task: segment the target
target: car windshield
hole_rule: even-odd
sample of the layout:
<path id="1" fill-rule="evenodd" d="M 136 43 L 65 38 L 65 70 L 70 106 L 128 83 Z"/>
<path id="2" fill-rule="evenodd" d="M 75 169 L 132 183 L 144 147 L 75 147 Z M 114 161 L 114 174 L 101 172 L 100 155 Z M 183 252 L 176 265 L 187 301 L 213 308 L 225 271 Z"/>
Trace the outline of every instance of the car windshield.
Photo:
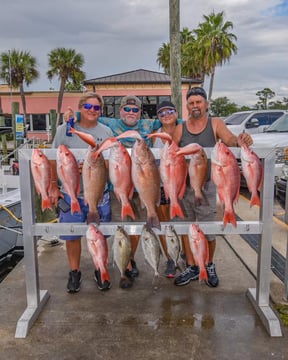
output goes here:
<path id="1" fill-rule="evenodd" d="M 226 125 L 240 125 L 247 117 L 250 113 L 235 113 L 226 118 L 225 121 Z"/>
<path id="2" fill-rule="evenodd" d="M 284 114 L 265 130 L 265 132 L 288 132 L 288 114 Z"/>

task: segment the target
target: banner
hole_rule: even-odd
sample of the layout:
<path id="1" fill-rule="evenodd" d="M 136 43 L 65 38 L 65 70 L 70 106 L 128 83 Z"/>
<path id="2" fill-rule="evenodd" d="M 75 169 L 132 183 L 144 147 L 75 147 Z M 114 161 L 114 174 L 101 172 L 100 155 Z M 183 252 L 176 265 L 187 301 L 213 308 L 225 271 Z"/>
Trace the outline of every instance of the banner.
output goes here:
<path id="1" fill-rule="evenodd" d="M 16 140 L 23 140 L 24 136 L 24 115 L 22 115 L 16 114 Z"/>

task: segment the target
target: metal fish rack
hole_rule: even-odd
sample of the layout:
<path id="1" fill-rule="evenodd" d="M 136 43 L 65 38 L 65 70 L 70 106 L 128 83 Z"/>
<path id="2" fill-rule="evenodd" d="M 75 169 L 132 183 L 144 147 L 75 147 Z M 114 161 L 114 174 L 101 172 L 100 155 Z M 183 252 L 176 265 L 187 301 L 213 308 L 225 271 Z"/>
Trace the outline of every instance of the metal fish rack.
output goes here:
<path id="1" fill-rule="evenodd" d="M 273 201 L 274 193 L 273 185 L 274 179 L 275 150 L 271 148 L 254 148 L 254 152 L 263 160 L 264 168 L 264 180 L 261 195 L 262 206 L 260 210 L 259 221 L 237 221 L 237 229 L 228 223 L 224 229 L 222 221 L 206 222 L 197 222 L 205 234 L 225 235 L 238 234 L 261 234 L 261 238 L 258 255 L 256 288 L 247 289 L 247 295 L 261 319 L 268 333 L 273 337 L 282 336 L 282 332 L 279 321 L 269 304 L 271 256 L 272 246 Z M 37 240 L 38 236 L 69 235 L 85 235 L 87 228 L 87 224 L 69 223 L 36 223 L 33 196 L 33 181 L 30 168 L 32 149 L 20 149 L 19 154 L 21 203 L 25 210 L 22 215 L 23 225 L 23 236 L 27 307 L 17 323 L 15 338 L 25 338 L 28 334 L 30 329 L 45 305 L 50 296 L 48 290 L 40 290 L 39 285 L 38 257 L 37 252 Z M 123 226 L 128 234 L 140 234 L 144 222 L 111 222 L 109 223 L 101 223 L 99 227 L 104 235 L 113 235 L 118 225 Z M 185 221 L 173 222 L 174 228 L 179 235 L 188 233 L 188 228 L 191 222 Z M 71 149 L 77 159 L 84 159 L 87 149 Z M 45 154 L 51 161 L 56 159 L 56 149 L 43 149 Z M 230 148 L 236 158 L 240 159 L 240 148 Z M 160 159 L 160 149 L 152 149 L 156 159 Z M 161 229 L 157 234 L 164 234 L 166 222 L 161 222 Z M 207 157 L 211 158 L 212 148 L 205 148 Z"/>

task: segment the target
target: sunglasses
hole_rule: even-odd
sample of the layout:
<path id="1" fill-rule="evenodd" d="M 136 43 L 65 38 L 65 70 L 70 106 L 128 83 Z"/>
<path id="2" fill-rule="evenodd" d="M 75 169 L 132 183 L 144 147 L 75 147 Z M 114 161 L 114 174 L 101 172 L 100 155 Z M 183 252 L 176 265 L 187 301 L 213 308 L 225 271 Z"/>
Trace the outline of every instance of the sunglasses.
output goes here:
<path id="1" fill-rule="evenodd" d="M 133 111 L 131 112 L 135 113 L 138 113 L 140 109 L 138 108 L 124 107 L 123 110 L 128 113 L 129 112 Z"/>
<path id="2" fill-rule="evenodd" d="M 99 111 L 101 107 L 99 106 L 101 105 L 93 105 L 89 103 L 84 103 L 83 105 L 84 109 L 89 110 L 91 110 L 93 107 L 94 111 Z"/>
<path id="3" fill-rule="evenodd" d="M 175 113 L 176 111 L 173 109 L 168 109 L 168 110 L 160 112 L 159 114 L 158 112 L 159 117 L 164 117 L 166 115 L 171 115 Z"/>

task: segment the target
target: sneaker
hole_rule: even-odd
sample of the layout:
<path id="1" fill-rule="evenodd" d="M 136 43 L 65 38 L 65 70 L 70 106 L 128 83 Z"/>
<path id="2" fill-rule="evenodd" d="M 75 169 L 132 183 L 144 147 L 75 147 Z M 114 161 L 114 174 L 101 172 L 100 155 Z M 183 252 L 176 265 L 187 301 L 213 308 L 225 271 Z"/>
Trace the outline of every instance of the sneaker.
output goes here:
<path id="1" fill-rule="evenodd" d="M 132 259 L 130 260 L 132 268 L 131 270 L 127 270 L 129 271 L 131 276 L 134 278 L 138 277 L 140 272 L 139 273 L 139 269 L 137 267 L 136 262 Z"/>
<path id="2" fill-rule="evenodd" d="M 175 285 L 180 286 L 188 284 L 189 282 L 194 280 L 198 280 L 199 276 L 199 269 L 197 265 L 191 266 L 190 264 L 185 270 L 185 271 L 181 273 L 178 277 L 175 278 L 174 283 Z"/>
<path id="3" fill-rule="evenodd" d="M 129 269 L 126 269 L 125 274 L 125 276 L 120 279 L 119 287 L 123 289 L 128 289 L 132 287 L 133 286 L 134 278 L 131 274 L 131 271 L 127 270 Z"/>
<path id="4" fill-rule="evenodd" d="M 174 278 L 174 277 L 176 274 L 176 268 L 173 260 L 169 259 L 168 260 L 166 263 L 166 268 L 164 273 L 166 277 L 170 278 Z"/>
<path id="5" fill-rule="evenodd" d="M 105 282 L 103 283 L 102 284 L 101 275 L 100 269 L 94 271 L 94 277 L 97 284 L 99 290 L 104 291 L 110 290 L 111 284 L 108 280 L 103 281 Z"/>
<path id="6" fill-rule="evenodd" d="M 206 267 L 207 272 L 208 276 L 208 281 L 206 281 L 206 284 L 211 287 L 217 287 L 219 283 L 219 280 L 217 275 L 216 272 L 215 264 L 213 263 L 209 263 Z"/>
<path id="7" fill-rule="evenodd" d="M 67 292 L 71 293 L 75 293 L 79 291 L 80 290 L 81 276 L 81 272 L 77 270 L 74 270 L 69 272 L 69 277 L 67 285 Z"/>

